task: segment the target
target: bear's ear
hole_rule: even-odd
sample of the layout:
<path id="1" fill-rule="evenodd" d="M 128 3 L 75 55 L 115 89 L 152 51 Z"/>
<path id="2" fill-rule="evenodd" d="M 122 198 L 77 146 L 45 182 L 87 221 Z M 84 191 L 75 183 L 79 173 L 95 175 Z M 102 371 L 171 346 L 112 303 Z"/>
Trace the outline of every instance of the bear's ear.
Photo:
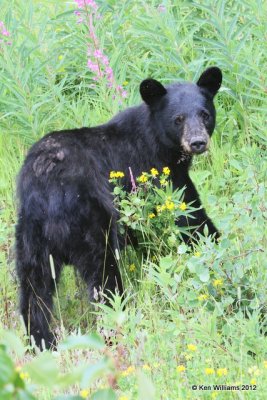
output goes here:
<path id="1" fill-rule="evenodd" d="M 142 81 L 140 85 L 140 92 L 141 96 L 145 103 L 149 105 L 153 105 L 156 101 L 167 93 L 167 91 L 163 85 L 159 82 L 153 79 L 147 79 L 143 81 Z"/>
<path id="2" fill-rule="evenodd" d="M 197 82 L 198 86 L 206 89 L 214 96 L 215 96 L 219 89 L 221 85 L 222 81 L 222 74 L 221 70 L 217 67 L 210 67 L 204 71 Z"/>

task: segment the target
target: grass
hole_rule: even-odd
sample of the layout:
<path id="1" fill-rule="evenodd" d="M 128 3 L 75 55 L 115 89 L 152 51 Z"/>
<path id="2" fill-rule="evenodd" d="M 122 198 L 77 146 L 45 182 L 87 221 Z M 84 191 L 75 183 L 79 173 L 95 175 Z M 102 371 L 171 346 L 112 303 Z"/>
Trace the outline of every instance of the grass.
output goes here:
<path id="1" fill-rule="evenodd" d="M 14 361 L 11 371 L 18 365 L 24 368 L 18 392 L 4 393 L 4 378 L 0 378 L 0 392 L 3 399 L 21 398 L 19 392 L 25 389 L 39 399 L 51 399 L 80 394 L 91 399 L 222 399 L 265 399 L 267 390 L 266 295 L 266 193 L 266 31 L 265 26 L 266 4 L 263 0 L 238 1 L 164 2 L 160 7 L 157 1 L 119 3 L 112 0 L 98 3 L 101 18 L 95 19 L 95 32 L 112 66 L 117 84 L 122 84 L 128 93 L 127 99 L 120 99 L 115 89 L 107 90 L 105 79 L 92 87 L 92 74 L 87 67 L 87 33 L 85 24 L 77 24 L 74 3 L 44 0 L 23 2 L 19 0 L 2 4 L 0 17 L 10 34 L 11 45 L 0 43 L 0 213 L 0 341 L 6 344 L 8 353 L 0 353 L 0 375 L 6 378 L 2 368 L 9 365 L 9 353 Z M 14 232 L 16 201 L 15 188 L 16 176 L 29 146 L 50 130 L 96 125 L 108 120 L 119 110 L 139 102 L 138 86 L 141 80 L 150 75 L 166 84 L 176 80 L 195 80 L 207 65 L 217 65 L 224 71 L 224 82 L 216 101 L 217 125 L 209 154 L 195 159 L 191 174 L 209 214 L 222 233 L 221 241 L 217 246 L 204 237 L 192 253 L 188 253 L 184 245 L 170 238 L 165 244 L 158 239 L 161 250 L 153 258 L 152 243 L 147 244 L 145 254 L 129 248 L 121 255 L 120 265 L 127 294 L 127 306 L 124 310 L 120 298 L 114 297 L 114 310 L 101 305 L 88 306 L 84 287 L 70 267 L 66 267 L 55 305 L 55 318 L 53 322 L 62 338 L 72 335 L 56 354 L 35 355 L 28 353 L 23 328 L 17 309 L 18 288 L 14 268 Z M 192 385 L 211 385 L 216 383 L 239 386 L 253 385 L 237 391 L 192 390 Z M 110 347 L 105 346 L 98 336 L 80 336 L 93 330 L 109 336 L 116 331 Z M 7 383 L 16 378 L 10 373 Z"/>

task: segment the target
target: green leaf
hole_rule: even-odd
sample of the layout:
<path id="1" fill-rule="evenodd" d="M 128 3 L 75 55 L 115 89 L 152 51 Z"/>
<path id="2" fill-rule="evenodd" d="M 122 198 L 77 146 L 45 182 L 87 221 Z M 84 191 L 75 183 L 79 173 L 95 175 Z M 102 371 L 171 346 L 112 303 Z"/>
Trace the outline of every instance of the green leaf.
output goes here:
<path id="1" fill-rule="evenodd" d="M 85 369 L 81 382 L 81 387 L 83 388 L 87 388 L 90 383 L 99 377 L 103 375 L 106 375 L 109 370 L 109 359 L 105 358 L 93 365 L 91 365 Z"/>
<path id="2" fill-rule="evenodd" d="M 243 169 L 238 161 L 234 159 L 231 159 L 229 162 L 231 166 L 235 168 L 235 169 L 239 171 L 243 171 Z"/>
<path id="3" fill-rule="evenodd" d="M 233 297 L 229 296 L 225 297 L 224 297 L 222 302 L 224 307 L 230 306 L 229 305 L 234 303 L 235 299 Z"/>
<path id="4" fill-rule="evenodd" d="M 182 244 L 178 246 L 178 254 L 184 254 L 186 253 L 188 249 L 187 245 L 183 244 Z"/>
<path id="5" fill-rule="evenodd" d="M 116 400 L 117 398 L 116 394 L 115 393 L 112 389 L 103 389 L 94 393 L 90 399 L 91 400 Z"/>
<path id="6" fill-rule="evenodd" d="M 80 381 L 83 375 L 83 373 L 86 367 L 83 363 L 83 365 L 76 366 L 75 369 L 73 369 L 65 374 L 58 377 L 57 384 L 59 386 L 62 388 L 66 388 Z"/>
<path id="7" fill-rule="evenodd" d="M 23 354 L 24 356 L 26 350 L 21 340 L 17 335 L 10 331 L 7 331 L 1 330 L 0 337 L 1 335 L 1 341 L 7 345 L 8 349 L 13 350 L 19 358 L 23 357 Z"/>
<path id="8" fill-rule="evenodd" d="M 144 374 L 141 372 L 139 372 L 138 377 L 138 400 L 154 400 L 155 398 L 155 389 L 153 384 L 150 378 L 149 378 Z"/>
<path id="9" fill-rule="evenodd" d="M 75 336 L 70 336 L 63 342 L 58 346 L 59 350 L 81 349 L 85 349 L 90 348 L 98 350 L 102 350 L 105 346 L 105 343 L 101 336 L 95 333 L 93 333 L 89 335 Z"/>
<path id="10" fill-rule="evenodd" d="M 203 235 L 206 237 L 208 237 L 209 233 L 209 230 L 207 224 L 205 224 L 203 231 Z"/>
<path id="11" fill-rule="evenodd" d="M 45 385 L 48 387 L 52 387 L 56 383 L 58 379 L 59 373 L 58 367 L 54 357 L 50 352 L 46 352 L 41 354 L 30 363 L 25 366 L 24 368 L 29 374 L 32 381 L 36 383 L 41 385 Z"/>
<path id="12" fill-rule="evenodd" d="M 196 273 L 196 269 L 198 265 L 198 259 L 191 258 L 191 259 L 187 261 L 187 266 L 190 272 L 192 273 Z"/>
<path id="13" fill-rule="evenodd" d="M 160 258 L 160 268 L 164 270 L 168 270 L 169 269 L 173 266 L 173 261 L 174 263 L 173 257 L 170 255 L 168 255 L 168 256 Z"/>
<path id="14" fill-rule="evenodd" d="M 0 388 L 1 388 L 7 384 L 13 382 L 15 375 L 14 367 L 13 363 L 10 358 L 3 349 L 0 349 Z"/>
<path id="15" fill-rule="evenodd" d="M 16 394 L 16 400 L 37 400 L 37 398 L 32 395 L 32 394 L 25 390 L 18 390 Z"/>
<path id="16" fill-rule="evenodd" d="M 119 195 L 121 192 L 121 188 L 117 187 L 115 187 L 113 191 L 113 192 L 115 195 Z"/>
<path id="17" fill-rule="evenodd" d="M 210 278 L 209 268 L 204 266 L 205 265 L 198 265 L 197 270 L 196 268 L 196 273 L 199 278 L 202 282 L 208 282 Z"/>

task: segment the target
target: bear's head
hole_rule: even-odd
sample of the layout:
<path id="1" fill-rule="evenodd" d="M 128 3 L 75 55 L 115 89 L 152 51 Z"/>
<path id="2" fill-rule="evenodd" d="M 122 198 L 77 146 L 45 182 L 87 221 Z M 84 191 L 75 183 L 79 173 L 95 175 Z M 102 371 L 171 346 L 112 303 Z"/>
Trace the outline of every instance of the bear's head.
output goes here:
<path id="1" fill-rule="evenodd" d="M 140 93 L 150 112 L 150 115 L 153 121 L 153 125 L 161 143 L 166 146 L 173 149 L 178 147 L 188 154 L 199 154 L 208 149 L 211 136 L 215 126 L 215 120 L 216 114 L 213 99 L 221 86 L 222 78 L 222 73 L 220 69 L 216 67 L 210 67 L 203 72 L 196 84 L 192 83 L 175 83 L 165 87 L 159 82 L 153 79 L 147 79 L 142 82 L 140 86 Z"/>

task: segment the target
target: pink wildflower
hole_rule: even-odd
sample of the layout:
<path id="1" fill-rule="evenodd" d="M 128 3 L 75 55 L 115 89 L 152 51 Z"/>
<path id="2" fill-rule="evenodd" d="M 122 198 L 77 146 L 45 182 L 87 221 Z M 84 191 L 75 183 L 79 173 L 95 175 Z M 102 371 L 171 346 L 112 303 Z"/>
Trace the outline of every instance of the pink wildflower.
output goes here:
<path id="1" fill-rule="evenodd" d="M 166 7 L 162 4 L 160 5 L 159 5 L 157 9 L 158 9 L 159 12 L 164 13 L 166 12 Z"/>
<path id="2" fill-rule="evenodd" d="M 114 100 L 118 94 L 121 99 L 127 97 L 127 93 L 121 85 L 116 85 L 113 69 L 110 65 L 109 58 L 105 55 L 103 50 L 99 46 L 99 41 L 96 35 L 94 24 L 94 18 L 101 17 L 95 12 L 98 8 L 97 4 L 92 0 L 74 0 L 78 8 L 85 11 L 84 15 L 85 16 L 81 17 L 81 12 L 76 10 L 75 13 L 79 18 L 78 23 L 82 22 L 87 24 L 88 30 L 88 35 L 89 41 L 87 51 L 88 58 L 87 62 L 87 66 L 90 71 L 95 75 L 92 77 L 93 81 L 97 81 L 101 78 L 104 78 L 107 82 L 107 87 L 115 90 L 116 94 L 113 95 Z"/>
<path id="3" fill-rule="evenodd" d="M 2 35 L 4 37 L 9 37 L 10 35 L 10 34 L 5 27 L 4 22 L 2 21 L 0 21 L 0 35 Z M 13 43 L 10 41 L 6 42 L 3 38 L 1 38 L 0 43 L 4 43 L 5 44 L 10 45 Z"/>
<path id="4" fill-rule="evenodd" d="M 103 54 L 102 61 L 103 65 L 108 65 L 109 63 L 108 57 L 104 55 Z"/>
<path id="5" fill-rule="evenodd" d="M 93 72 L 99 72 L 99 68 L 98 64 L 97 64 L 91 61 L 93 60 L 89 59 L 88 60 L 87 65 L 89 69 Z"/>
<path id="6" fill-rule="evenodd" d="M 90 0 L 74 0 L 76 3 L 78 7 L 78 8 L 82 9 L 87 7 L 88 6 L 94 9 L 95 10 L 97 10 L 98 6 L 97 5 L 95 2 L 96 1 Z"/>
<path id="7" fill-rule="evenodd" d="M 5 29 L 3 29 L 2 34 L 2 35 L 6 36 L 10 36 L 10 33 Z"/>
<path id="8" fill-rule="evenodd" d="M 100 58 L 100 60 L 103 56 L 103 54 L 101 50 L 100 49 L 96 49 L 94 53 L 94 55 L 96 58 Z"/>

